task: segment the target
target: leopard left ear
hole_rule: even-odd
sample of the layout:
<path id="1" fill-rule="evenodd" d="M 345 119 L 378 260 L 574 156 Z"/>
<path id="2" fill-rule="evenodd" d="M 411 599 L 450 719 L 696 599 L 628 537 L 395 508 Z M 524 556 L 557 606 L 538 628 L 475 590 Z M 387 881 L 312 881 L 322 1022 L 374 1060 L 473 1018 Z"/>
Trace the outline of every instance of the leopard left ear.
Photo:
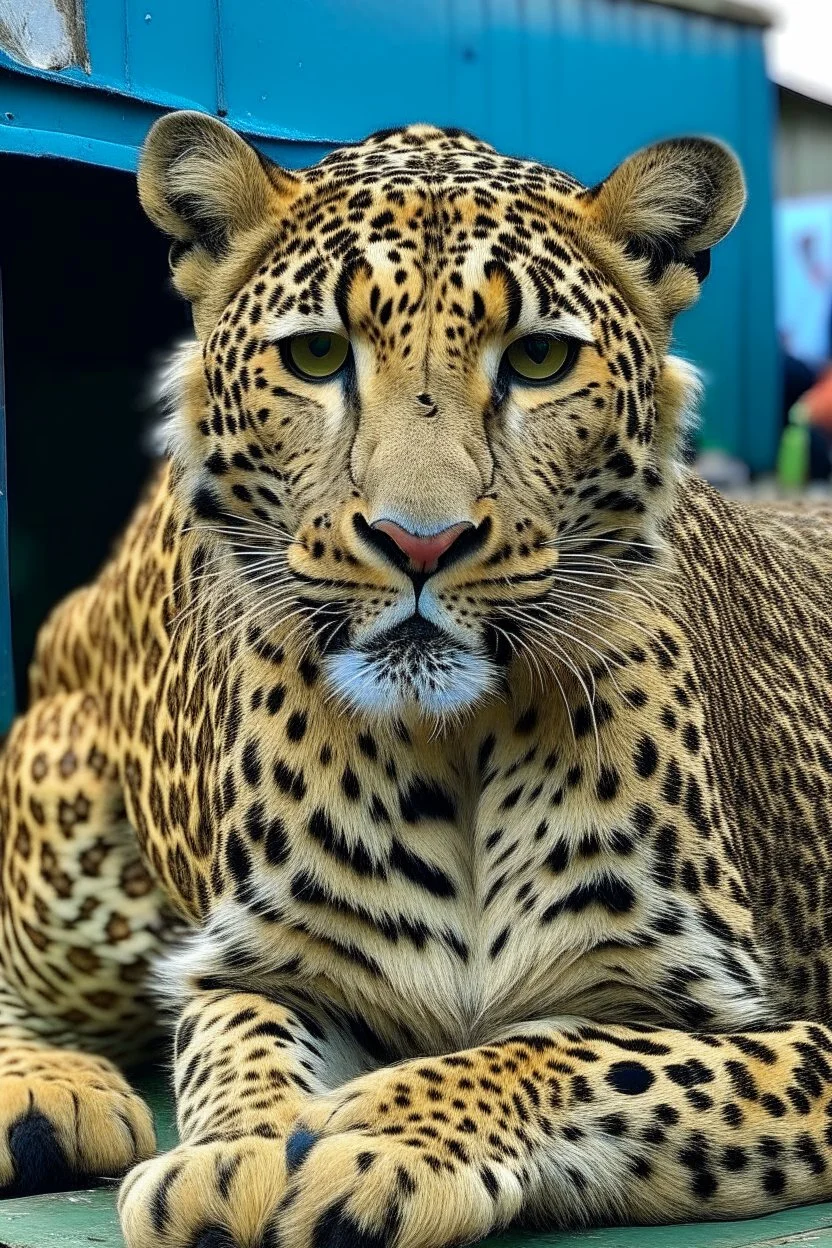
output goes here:
<path id="1" fill-rule="evenodd" d="M 213 117 L 192 110 L 169 113 L 156 121 L 145 140 L 138 172 L 138 187 L 141 204 L 151 220 L 171 238 L 170 264 L 175 288 L 193 304 L 195 320 L 209 324 L 245 277 L 252 258 L 272 234 L 301 185 L 297 177 L 272 163 L 228 126 Z"/>
<path id="2" fill-rule="evenodd" d="M 716 140 L 701 138 L 680 138 L 652 144 L 628 158 L 603 181 L 583 195 L 590 217 L 609 235 L 622 244 L 630 257 L 645 262 L 646 277 L 657 283 L 671 264 L 683 265 L 701 281 L 710 270 L 709 249 L 727 235 L 740 216 L 746 199 L 745 183 L 740 164 L 731 149 Z M 680 307 L 691 300 L 681 298 Z"/>

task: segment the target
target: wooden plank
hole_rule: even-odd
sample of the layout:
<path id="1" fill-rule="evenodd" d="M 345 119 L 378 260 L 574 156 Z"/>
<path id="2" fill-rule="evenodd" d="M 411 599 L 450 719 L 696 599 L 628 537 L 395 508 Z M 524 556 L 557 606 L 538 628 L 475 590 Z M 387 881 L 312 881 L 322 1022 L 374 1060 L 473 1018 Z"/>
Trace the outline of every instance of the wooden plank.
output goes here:
<path id="1" fill-rule="evenodd" d="M 491 1239 L 481 1248 L 780 1248 L 789 1245 L 817 1248 L 832 1248 L 832 1204 L 796 1208 L 764 1218 L 724 1223 L 704 1223 L 655 1227 L 609 1228 L 578 1233 L 513 1234 Z"/>
<path id="2" fill-rule="evenodd" d="M 832 1204 L 792 1210 L 763 1219 L 730 1223 L 711 1223 L 682 1226 L 613 1228 L 575 1233 L 517 1233 L 489 1240 L 482 1248 L 788 1248 L 832 1248 Z M 122 1243 L 115 1207 L 115 1187 L 6 1201 L 0 1204 L 0 1248 L 119 1248 Z"/>
<path id="3" fill-rule="evenodd" d="M 703 1223 L 680 1226 L 611 1228 L 568 1233 L 513 1233 L 490 1239 L 481 1248 L 811 1248 L 832 1248 L 832 1203 L 788 1210 L 765 1218 L 724 1223 Z M 116 1184 L 107 1184 L 97 1189 L 10 1200 L 0 1202 L 0 1248 L 121 1248 L 122 1243 L 115 1206 Z M 153 1109 L 160 1148 L 169 1148 L 177 1142 L 172 1109 L 165 1081 L 157 1077 L 139 1081 L 139 1087 Z"/>

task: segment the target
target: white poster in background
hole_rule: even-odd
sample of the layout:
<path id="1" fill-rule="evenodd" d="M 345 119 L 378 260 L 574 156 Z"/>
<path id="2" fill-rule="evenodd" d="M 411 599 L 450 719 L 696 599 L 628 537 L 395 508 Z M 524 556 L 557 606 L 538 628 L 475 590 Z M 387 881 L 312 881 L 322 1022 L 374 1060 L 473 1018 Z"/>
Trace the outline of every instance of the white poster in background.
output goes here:
<path id="1" fill-rule="evenodd" d="M 777 300 L 777 321 L 781 342 L 788 353 L 811 365 L 819 365 L 832 359 L 832 196 L 817 196 L 779 200 L 775 207 L 775 261 Z"/>

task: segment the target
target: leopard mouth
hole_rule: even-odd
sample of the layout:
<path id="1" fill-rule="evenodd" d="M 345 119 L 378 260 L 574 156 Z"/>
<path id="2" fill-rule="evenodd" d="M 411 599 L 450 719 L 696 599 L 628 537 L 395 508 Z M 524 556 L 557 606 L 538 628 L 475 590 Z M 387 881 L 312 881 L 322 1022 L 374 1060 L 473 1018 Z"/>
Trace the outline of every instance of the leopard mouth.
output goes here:
<path id="1" fill-rule="evenodd" d="M 385 715 L 399 713 L 409 706 L 432 716 L 454 715 L 471 707 L 493 688 L 495 681 L 494 666 L 487 658 L 464 647 L 436 624 L 414 614 L 360 646 L 346 649 L 329 657 L 327 668 L 330 681 L 335 691 L 351 709 Z"/>
<path id="2" fill-rule="evenodd" d="M 377 636 L 362 648 L 378 657 L 388 653 L 395 653 L 402 657 L 409 655 L 411 651 L 418 653 L 440 653 L 448 648 L 459 649 L 459 644 L 453 641 L 446 632 L 433 622 L 416 613 Z"/>

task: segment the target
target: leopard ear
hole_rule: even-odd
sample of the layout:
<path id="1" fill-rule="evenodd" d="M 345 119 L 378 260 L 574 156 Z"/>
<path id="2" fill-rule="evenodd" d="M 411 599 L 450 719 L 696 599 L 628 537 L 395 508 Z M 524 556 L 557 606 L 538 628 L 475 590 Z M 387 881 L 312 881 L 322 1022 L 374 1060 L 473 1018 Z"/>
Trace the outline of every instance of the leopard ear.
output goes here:
<path id="1" fill-rule="evenodd" d="M 164 116 L 153 125 L 143 146 L 138 175 L 139 198 L 148 217 L 172 239 L 171 268 L 176 286 L 189 300 L 198 301 L 211 283 L 211 270 L 242 250 L 252 252 L 258 238 L 273 229 L 287 201 L 298 191 L 298 179 L 270 162 L 229 127 L 207 115 L 193 111 L 179 111 Z"/>
<path id="2" fill-rule="evenodd" d="M 709 249 L 727 235 L 739 218 L 745 202 L 745 185 L 741 167 L 733 151 L 718 141 L 702 138 L 682 138 L 660 142 L 638 151 L 615 169 L 605 180 L 584 194 L 591 218 L 609 235 L 622 244 L 630 257 L 645 262 L 646 277 L 657 283 L 671 264 L 684 265 L 701 281 L 710 270 Z"/>

